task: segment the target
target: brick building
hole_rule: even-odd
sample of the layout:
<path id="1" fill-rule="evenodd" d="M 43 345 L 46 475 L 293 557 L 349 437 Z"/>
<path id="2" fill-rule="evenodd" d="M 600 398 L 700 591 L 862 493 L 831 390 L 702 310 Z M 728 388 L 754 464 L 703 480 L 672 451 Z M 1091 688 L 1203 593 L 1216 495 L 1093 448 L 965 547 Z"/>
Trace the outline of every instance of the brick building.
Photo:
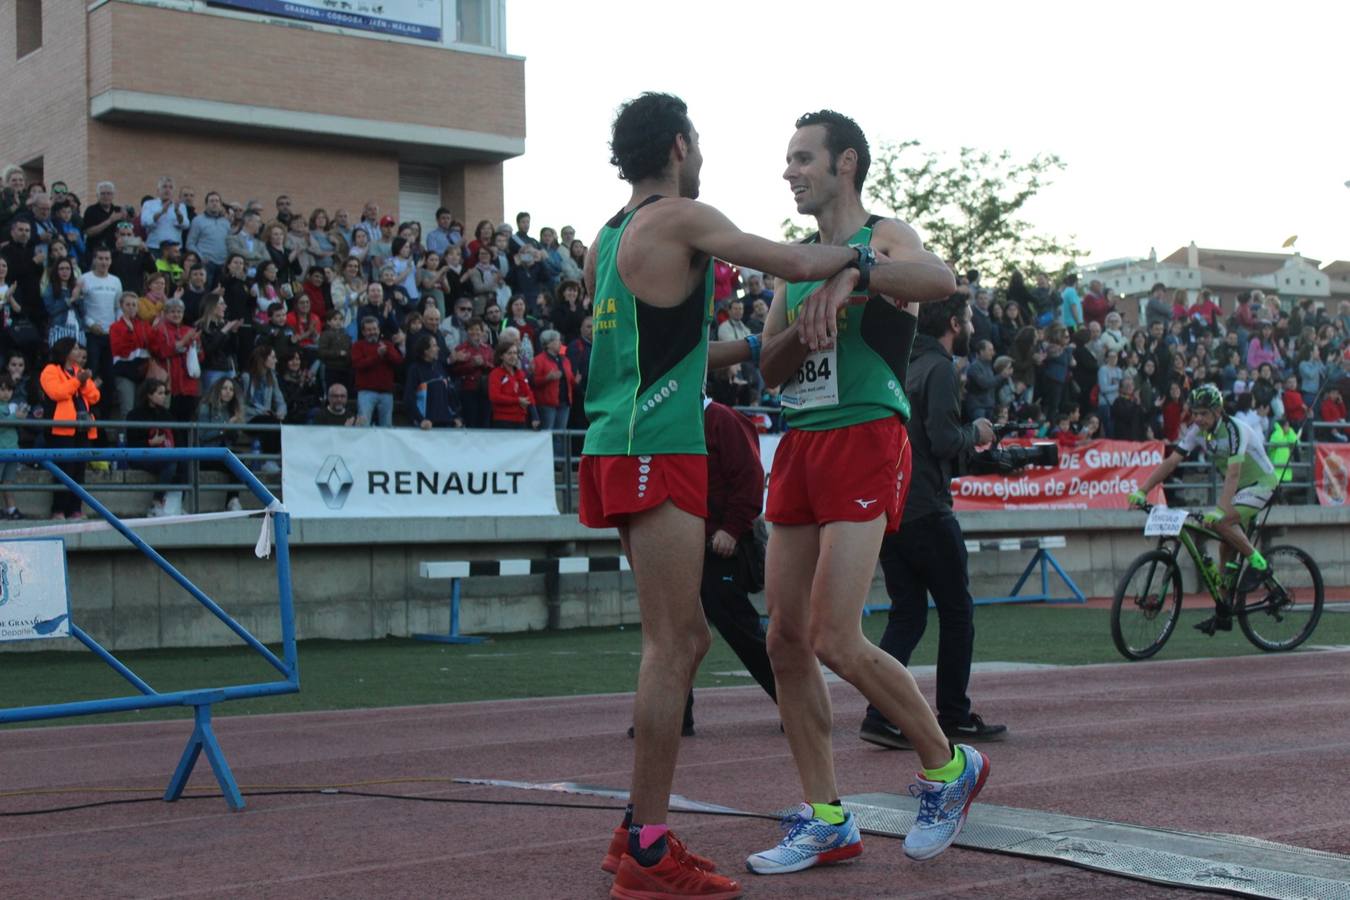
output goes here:
<path id="1" fill-rule="evenodd" d="M 138 203 L 164 173 L 196 189 L 199 204 L 207 190 L 218 190 L 230 202 L 257 198 L 270 213 L 277 194 L 289 194 L 297 210 L 346 207 L 355 221 L 365 200 L 374 200 L 386 212 L 430 226 L 435 207 L 444 204 L 470 224 L 481 218 L 502 222 L 502 161 L 524 152 L 524 60 L 504 53 L 504 0 L 209 0 L 0 0 L 0 102 L 7 113 L 0 134 L 0 164 L 20 163 L 34 180 L 63 180 L 89 205 L 101 179 L 116 182 L 119 203 Z M 364 7 L 421 23 L 416 26 L 330 11 Z M 320 22 L 293 18 L 297 9 Z M 343 26 L 321 21 L 342 15 Z"/>

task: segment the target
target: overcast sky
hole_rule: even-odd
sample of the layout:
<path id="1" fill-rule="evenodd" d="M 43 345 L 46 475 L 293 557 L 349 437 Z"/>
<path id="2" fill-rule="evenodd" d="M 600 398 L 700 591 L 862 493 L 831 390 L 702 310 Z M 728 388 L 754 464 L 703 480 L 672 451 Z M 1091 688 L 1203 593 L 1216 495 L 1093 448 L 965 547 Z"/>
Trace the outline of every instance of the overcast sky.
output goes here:
<path id="1" fill-rule="evenodd" d="M 539 226 L 573 224 L 586 242 L 629 195 L 608 162 L 608 132 L 617 105 L 645 90 L 666 90 L 683 96 L 702 138 L 702 199 L 724 210 L 741 228 L 779 238 L 781 221 L 795 211 L 781 173 L 794 119 L 806 111 L 828 106 L 857 118 L 874 148 L 883 141 L 916 139 L 929 149 L 954 151 L 964 145 L 1026 157 L 1042 151 L 1058 154 L 1068 166 L 1027 212 L 1038 229 L 1075 238 L 1091 260 L 1169 252 L 1193 239 L 1201 246 L 1272 252 L 1295 233 L 1301 253 L 1321 260 L 1350 257 L 1350 127 L 1346 118 L 1346 52 L 1350 7 L 1346 2 L 1129 2 L 808 3 L 791 0 L 685 0 L 677 4 L 592 0 L 567 4 L 508 0 L 507 51 L 526 57 L 527 153 L 505 165 L 505 211 L 529 210 Z"/>

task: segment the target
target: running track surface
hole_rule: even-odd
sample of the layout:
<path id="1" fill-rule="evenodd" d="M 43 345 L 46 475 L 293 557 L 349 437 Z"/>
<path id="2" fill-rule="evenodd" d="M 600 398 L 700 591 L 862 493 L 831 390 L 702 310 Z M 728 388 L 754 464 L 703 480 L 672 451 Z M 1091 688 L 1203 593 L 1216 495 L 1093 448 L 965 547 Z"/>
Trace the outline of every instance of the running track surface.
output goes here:
<path id="1" fill-rule="evenodd" d="M 1238 833 L 1327 851 L 1350 852 L 1350 728 L 1350 652 L 1305 652 L 1292 655 L 1134 664 L 976 675 L 971 689 L 980 713 L 1011 726 L 1011 740 L 988 747 L 993 770 L 982 801 L 1194 831 Z M 157 802 L 0 820 L 0 895 L 8 897 L 325 897 L 601 898 L 610 884 L 598 866 L 617 812 L 450 804 L 310 795 L 248 798 L 248 811 L 230 814 L 219 797 L 169 804 Z M 570 781 L 626 788 L 631 756 L 628 694 L 295 715 L 216 718 L 217 732 L 241 785 L 320 784 L 415 776 L 494 778 L 537 782 Z M 1193 896 L 1180 891 L 1048 863 L 955 848 L 926 864 L 905 861 L 898 841 L 869 837 L 863 857 L 846 865 L 775 878 L 742 874 L 747 896 L 852 898 L 978 896 L 1057 898 Z M 688 798 L 764 813 L 797 801 L 797 782 L 773 706 L 755 687 L 708 689 L 697 694 L 697 737 L 684 740 L 675 788 Z M 145 785 L 161 792 L 190 728 L 185 720 L 167 723 L 57 727 L 0 732 L 0 789 Z M 915 764 L 913 755 L 873 748 L 855 737 L 865 704 L 847 684 L 833 684 L 836 761 L 843 793 L 904 792 Z M 773 844 L 779 834 L 771 821 L 674 814 L 671 821 L 694 849 L 737 871 L 746 855 Z M 593 798 L 446 784 L 408 783 L 367 789 L 433 797 L 609 803 Z M 0 799 L 0 811 L 41 808 L 107 798 L 77 794 Z M 203 759 L 192 784 L 214 787 Z M 931 697 L 931 677 L 919 680 Z"/>

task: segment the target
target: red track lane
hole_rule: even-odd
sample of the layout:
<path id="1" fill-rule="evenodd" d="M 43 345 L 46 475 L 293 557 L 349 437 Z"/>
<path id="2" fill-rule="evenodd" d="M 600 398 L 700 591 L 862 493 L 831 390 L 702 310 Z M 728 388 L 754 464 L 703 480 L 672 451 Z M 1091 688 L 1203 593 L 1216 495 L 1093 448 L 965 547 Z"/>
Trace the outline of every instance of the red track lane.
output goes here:
<path id="1" fill-rule="evenodd" d="M 1238 833 L 1336 852 L 1350 852 L 1350 809 L 1344 800 L 1350 778 L 1350 653 L 1306 653 L 1284 656 L 1111 665 L 975 676 L 972 692 L 980 712 L 1013 728 L 1010 741 L 987 747 L 994 770 L 982 801 L 1187 830 Z M 601 898 L 610 884 L 598 865 L 618 813 L 612 811 L 425 803 L 344 796 L 249 797 L 247 812 L 231 815 L 218 797 L 175 804 L 150 803 L 0 820 L 0 897 L 406 897 Z M 217 732 L 241 785 L 319 784 L 412 776 L 464 777 L 627 786 L 632 744 L 624 737 L 631 697 L 614 695 L 297 715 L 216 718 Z M 870 837 L 859 861 L 777 878 L 739 874 L 749 897 L 1184 897 L 1192 894 L 1043 862 L 955 849 L 926 864 L 906 861 L 897 841 Z M 773 706 L 755 687 L 700 690 L 695 711 L 699 736 L 684 741 L 675 789 L 687 797 L 762 813 L 797 802 L 796 778 Z M 71 726 L 0 732 L 0 789 L 143 785 L 161 791 L 187 735 L 188 722 Z M 836 759 L 842 793 L 904 792 L 916 763 L 912 755 L 878 750 L 855 739 L 864 703 L 848 685 L 834 685 Z M 693 848 L 738 872 L 746 855 L 770 845 L 778 835 L 774 822 L 674 814 L 670 820 Z M 364 787 L 371 791 L 432 797 L 612 804 L 605 799 L 447 784 L 406 784 Z M 0 798 L 0 811 L 43 808 L 119 796 L 78 794 Z M 215 786 L 203 761 L 193 786 Z"/>

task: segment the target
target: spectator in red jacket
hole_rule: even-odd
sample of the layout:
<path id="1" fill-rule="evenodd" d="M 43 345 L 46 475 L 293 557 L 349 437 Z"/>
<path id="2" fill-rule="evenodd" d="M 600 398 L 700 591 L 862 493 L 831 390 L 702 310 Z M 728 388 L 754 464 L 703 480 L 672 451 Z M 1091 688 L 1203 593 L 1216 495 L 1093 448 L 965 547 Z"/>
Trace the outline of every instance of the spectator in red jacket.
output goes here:
<path id="1" fill-rule="evenodd" d="M 536 387 L 536 403 L 540 416 L 542 429 L 551 431 L 566 429 L 569 421 L 570 408 L 579 381 L 567 356 L 563 351 L 560 332 L 547 328 L 539 335 L 543 350 L 533 359 L 533 382 Z"/>
<path id="2" fill-rule="evenodd" d="M 138 389 L 145 377 L 150 354 L 151 325 L 138 317 L 139 297 L 135 292 L 126 292 L 121 295 L 119 303 L 121 315 L 109 328 L 109 340 L 113 363 L 114 386 L 118 403 L 116 416 L 123 417 L 135 406 Z"/>
<path id="3" fill-rule="evenodd" d="M 503 340 L 498 343 L 495 354 L 497 365 L 488 376 L 488 391 L 493 415 L 492 428 L 525 429 L 527 420 L 531 428 L 538 430 L 541 424 L 535 406 L 535 399 L 520 361 L 521 352 L 519 344 L 510 340 Z"/>
<path id="4" fill-rule="evenodd" d="M 455 348 L 455 361 L 452 366 L 452 375 L 457 379 L 463 418 L 467 428 L 489 428 L 491 417 L 487 394 L 487 378 L 496 361 L 493 347 L 487 343 L 487 328 L 481 319 L 475 317 L 468 323 L 467 330 L 468 339 Z"/>
<path id="5" fill-rule="evenodd" d="M 1320 407 L 1319 417 L 1322 422 L 1344 422 L 1347 417 L 1347 409 L 1339 389 L 1333 386 L 1327 389 Z M 1324 439 L 1340 442 L 1350 441 L 1350 428 L 1323 428 Z"/>
<path id="6" fill-rule="evenodd" d="M 403 332 L 396 332 L 392 340 L 380 336 L 380 321 L 372 315 L 361 320 L 361 339 L 352 345 L 351 356 L 358 399 L 358 416 L 370 425 L 392 427 L 396 370 L 404 359 L 400 347 L 404 339 Z"/>
<path id="7" fill-rule="evenodd" d="M 1286 423 L 1299 430 L 1307 419 L 1308 409 L 1302 393 L 1299 388 L 1299 383 L 1297 375 L 1290 375 L 1285 381 L 1285 388 L 1282 394 Z"/>
<path id="8" fill-rule="evenodd" d="M 174 297 L 167 300 L 160 320 L 151 327 L 151 353 L 156 362 L 167 371 L 170 394 L 169 412 L 178 422 L 195 420 L 197 403 L 201 392 L 200 377 L 202 358 L 199 351 L 199 336 L 197 330 L 183 323 L 185 305 L 181 299 Z M 198 373 L 195 377 L 188 369 L 194 363 Z"/>
<path id="9" fill-rule="evenodd" d="M 1213 334 L 1218 334 L 1217 324 L 1222 315 L 1221 307 L 1213 301 L 1211 293 L 1208 289 L 1201 289 L 1195 303 L 1191 305 L 1187 311 L 1192 321 L 1201 324 Z"/>

